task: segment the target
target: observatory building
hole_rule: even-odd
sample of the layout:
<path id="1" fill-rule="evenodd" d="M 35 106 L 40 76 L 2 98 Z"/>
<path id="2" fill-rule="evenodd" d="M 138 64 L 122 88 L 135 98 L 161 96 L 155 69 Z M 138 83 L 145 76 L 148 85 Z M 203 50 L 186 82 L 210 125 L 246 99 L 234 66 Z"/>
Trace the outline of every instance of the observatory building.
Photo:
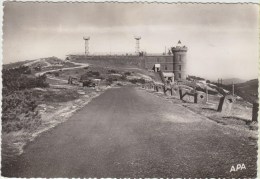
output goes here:
<path id="1" fill-rule="evenodd" d="M 153 55 L 155 56 L 149 55 L 149 54 L 144 57 L 144 68 L 148 70 L 155 70 L 153 71 L 158 72 L 160 71 L 164 73 L 164 75 L 170 76 L 174 76 L 174 81 L 180 81 L 185 80 L 187 76 L 186 65 L 187 60 L 186 58 L 186 54 L 188 49 L 187 47 L 182 45 L 180 40 L 177 44 L 176 46 L 171 48 L 172 54 L 158 55 Z"/>
<path id="2" fill-rule="evenodd" d="M 83 57 L 80 55 L 70 55 L 69 54 L 70 58 L 79 59 L 83 59 L 90 62 L 96 63 L 98 62 L 103 64 L 107 64 L 111 63 L 117 65 L 115 64 L 126 65 L 132 67 L 137 67 L 152 71 L 165 77 L 166 80 L 173 81 L 182 81 L 186 79 L 187 75 L 186 66 L 187 62 L 186 55 L 188 48 L 180 43 L 182 41 L 178 41 L 177 45 L 171 48 L 168 53 L 156 54 L 149 54 L 140 52 L 140 42 L 141 37 L 135 37 L 136 43 L 136 49 L 135 54 L 115 54 L 113 55 L 109 54 L 103 55 L 99 55 L 89 54 L 88 43 L 90 39 L 89 37 L 84 37 L 85 43 L 85 54 Z"/>

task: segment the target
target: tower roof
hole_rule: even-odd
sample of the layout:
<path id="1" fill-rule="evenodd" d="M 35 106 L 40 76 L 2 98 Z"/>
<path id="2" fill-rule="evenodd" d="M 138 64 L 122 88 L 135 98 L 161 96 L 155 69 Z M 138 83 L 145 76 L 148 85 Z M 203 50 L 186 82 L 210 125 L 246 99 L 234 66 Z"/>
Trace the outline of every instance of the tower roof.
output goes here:
<path id="1" fill-rule="evenodd" d="M 180 40 L 179 40 L 176 46 L 177 47 L 181 47 L 182 45 Z"/>
<path id="2" fill-rule="evenodd" d="M 180 40 L 179 40 L 176 46 L 171 48 L 172 52 L 175 53 L 173 52 L 185 51 L 186 52 L 188 50 L 186 46 L 183 46 Z"/>

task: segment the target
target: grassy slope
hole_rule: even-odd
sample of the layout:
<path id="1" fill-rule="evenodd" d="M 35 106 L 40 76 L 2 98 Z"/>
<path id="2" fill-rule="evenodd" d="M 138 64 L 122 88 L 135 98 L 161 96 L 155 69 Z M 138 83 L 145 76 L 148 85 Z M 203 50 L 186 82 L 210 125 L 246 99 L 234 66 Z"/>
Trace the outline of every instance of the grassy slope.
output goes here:
<path id="1" fill-rule="evenodd" d="M 20 66 L 22 66 L 29 63 L 30 64 L 31 62 L 31 65 L 28 65 L 32 68 L 38 66 L 42 66 L 42 67 L 47 65 L 46 62 L 49 64 L 54 65 L 58 63 L 65 64 L 66 62 L 56 57 L 47 57 L 45 58 L 41 58 L 41 60 L 38 59 L 32 60 L 21 61 L 7 64 L 3 64 L 3 68 L 5 69 L 16 68 Z"/>
<path id="2" fill-rule="evenodd" d="M 247 81 L 245 80 L 244 80 L 237 78 L 232 78 L 228 79 L 223 79 L 222 83 L 225 85 L 231 85 L 233 82 L 234 84 L 243 83 Z"/>
<path id="3" fill-rule="evenodd" d="M 254 101 L 258 100 L 258 79 L 252 79 L 254 80 L 247 81 L 243 83 L 241 83 L 235 84 L 235 94 L 241 97 L 247 101 L 251 103 L 256 102 Z M 229 89 L 227 90 L 232 91 L 232 85 L 224 85 L 224 88 Z"/>
<path id="4" fill-rule="evenodd" d="M 258 100 L 258 79 L 255 79 L 248 81 L 244 83 L 236 84 L 235 86 L 235 90 L 237 94 L 243 98 L 248 101 L 253 101 Z"/>
<path id="5" fill-rule="evenodd" d="M 23 61 L 6 64 L 3 64 L 3 69 L 7 69 L 16 68 L 30 62 L 35 61 L 33 60 L 26 60 L 28 61 Z"/>

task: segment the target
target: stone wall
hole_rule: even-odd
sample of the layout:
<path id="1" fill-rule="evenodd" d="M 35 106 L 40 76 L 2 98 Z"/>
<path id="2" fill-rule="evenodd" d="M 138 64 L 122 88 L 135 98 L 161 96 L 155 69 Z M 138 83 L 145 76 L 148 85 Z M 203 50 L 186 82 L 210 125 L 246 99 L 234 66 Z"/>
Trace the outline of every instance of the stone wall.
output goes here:
<path id="1" fill-rule="evenodd" d="M 161 71 L 166 72 L 173 72 L 173 56 L 163 55 L 161 56 L 146 56 L 144 57 L 145 65 L 145 69 L 150 70 L 152 70 L 155 64 L 160 64 L 161 66 Z"/>
<path id="2" fill-rule="evenodd" d="M 69 56 L 75 60 L 83 62 L 85 61 L 93 64 L 108 65 L 122 66 L 127 65 L 127 66 L 143 68 L 149 70 L 153 70 L 155 64 L 161 64 L 161 71 L 166 72 L 173 72 L 173 56 L 165 55 L 156 55 L 150 56 L 152 55 L 142 56 L 131 56 L 121 55 L 115 56 L 117 55 L 108 56 L 110 55 L 104 56 L 95 56 L 73 55 L 75 56 Z"/>

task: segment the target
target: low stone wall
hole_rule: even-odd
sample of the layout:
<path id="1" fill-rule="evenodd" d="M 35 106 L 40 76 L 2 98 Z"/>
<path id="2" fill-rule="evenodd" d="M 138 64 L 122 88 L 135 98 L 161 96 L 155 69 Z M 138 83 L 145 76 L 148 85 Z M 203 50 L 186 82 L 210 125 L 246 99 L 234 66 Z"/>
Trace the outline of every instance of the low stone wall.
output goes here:
<path id="1" fill-rule="evenodd" d="M 193 90 L 195 89 L 191 88 L 181 85 L 173 84 L 175 85 L 167 85 L 151 83 L 150 84 L 146 84 L 144 88 L 148 90 L 156 92 L 163 93 L 167 96 L 171 96 L 184 102 L 189 103 L 193 103 L 194 105 L 199 104 L 203 104 L 200 107 L 207 109 L 208 109 L 207 105 L 210 105 L 210 109 L 211 109 L 220 114 L 220 116 L 224 116 L 225 117 L 234 115 L 234 111 L 236 111 L 237 106 L 233 107 L 237 101 L 235 96 L 229 94 L 222 97 L 216 96 L 215 99 L 214 103 L 210 102 L 208 98 L 210 98 L 210 95 L 207 96 L 207 94 L 201 91 Z M 251 121 L 254 122 L 258 122 L 258 114 L 259 106 L 258 102 L 253 103 L 252 113 L 252 117 Z M 219 99 L 218 106 L 216 103 Z M 211 108 L 214 107 L 215 109 Z"/>
<path id="2" fill-rule="evenodd" d="M 230 114 L 233 107 L 234 102 L 235 104 L 236 98 L 234 96 L 230 95 L 226 95 L 226 96 L 221 97 L 219 103 L 217 111 L 220 112 L 225 115 L 229 115 Z"/>

